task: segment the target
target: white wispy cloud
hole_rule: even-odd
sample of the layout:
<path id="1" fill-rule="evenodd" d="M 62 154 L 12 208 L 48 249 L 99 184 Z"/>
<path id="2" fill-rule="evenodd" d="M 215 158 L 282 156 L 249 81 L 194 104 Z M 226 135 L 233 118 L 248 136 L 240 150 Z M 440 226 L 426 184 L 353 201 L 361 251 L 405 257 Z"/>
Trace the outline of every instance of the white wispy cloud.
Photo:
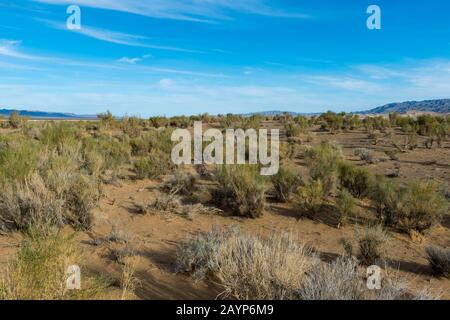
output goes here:
<path id="1" fill-rule="evenodd" d="M 212 23 L 216 20 L 223 20 L 230 19 L 227 11 L 234 11 L 267 16 L 302 19 L 310 17 L 302 13 L 288 12 L 277 9 L 267 4 L 268 0 L 247 0 L 243 1 L 231 0 L 124 0 L 120 1 L 116 0 L 35 0 L 33 1 L 50 4 L 61 5 L 75 4 L 83 6 L 118 11 L 141 15 L 156 18 Z"/>
<path id="2" fill-rule="evenodd" d="M 354 77 L 342 75 L 313 75 L 302 78 L 305 82 L 326 87 L 331 87 L 339 89 L 355 91 L 366 92 L 376 92 L 382 90 L 382 88 L 379 84 L 362 79 Z"/>
<path id="3" fill-rule="evenodd" d="M 76 33 L 92 38 L 103 41 L 129 46 L 146 48 L 159 50 L 183 52 L 192 53 L 201 53 L 201 51 L 188 49 L 172 46 L 155 45 L 144 42 L 152 39 L 141 35 L 137 35 L 113 31 L 105 29 L 98 28 L 87 26 L 83 24 L 80 29 L 76 29 L 72 30 L 68 29 L 64 23 L 62 23 L 50 20 L 36 18 L 35 20 L 42 22 L 55 29 L 67 31 Z"/>
<path id="4" fill-rule="evenodd" d="M 45 59 L 44 57 L 33 55 L 23 53 L 18 50 L 18 48 L 21 44 L 21 41 L 5 39 L 0 39 L 0 56 L 4 56 L 12 58 L 20 59 L 33 60 L 41 60 Z"/>

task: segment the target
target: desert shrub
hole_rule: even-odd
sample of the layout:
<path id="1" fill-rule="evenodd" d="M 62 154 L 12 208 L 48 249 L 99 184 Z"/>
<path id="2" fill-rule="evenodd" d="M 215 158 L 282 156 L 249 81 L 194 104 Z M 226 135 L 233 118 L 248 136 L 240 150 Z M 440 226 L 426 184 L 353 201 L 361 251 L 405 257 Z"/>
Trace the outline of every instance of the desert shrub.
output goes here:
<path id="1" fill-rule="evenodd" d="M 84 230 L 90 229 L 92 222 L 92 211 L 98 204 L 101 194 L 101 188 L 100 183 L 96 178 L 82 174 L 76 174 L 71 177 L 69 184 L 69 188 L 65 191 L 64 198 L 64 206 L 67 211 L 67 222 L 75 228 L 77 229 Z"/>
<path id="2" fill-rule="evenodd" d="M 80 138 L 79 128 L 74 125 L 70 123 L 64 122 L 52 122 L 47 124 L 41 131 L 39 137 L 39 141 L 45 146 L 51 150 L 55 150 L 59 155 L 69 155 L 75 157 L 77 157 L 81 149 L 81 145 Z"/>
<path id="3" fill-rule="evenodd" d="M 339 191 L 338 196 L 337 194 L 336 207 L 337 211 L 340 225 L 344 225 L 347 221 L 349 216 L 353 215 L 356 205 L 355 200 L 352 195 L 352 194 L 345 189 Z"/>
<path id="4" fill-rule="evenodd" d="M 255 236 L 244 235 L 236 229 L 221 230 L 217 228 L 207 233 L 201 234 L 179 248 L 178 253 L 178 265 L 180 271 L 191 272 L 198 276 L 213 275 L 219 279 L 224 288 L 221 298 L 233 297 L 239 299 L 294 299 L 306 272 L 319 261 L 311 252 L 311 249 L 295 240 L 292 234 L 284 233 L 273 234 L 266 238 Z"/>
<path id="5" fill-rule="evenodd" d="M 187 128 L 191 126 L 192 124 L 191 120 L 186 116 L 177 116 L 169 119 L 169 123 L 171 127 L 178 128 Z"/>
<path id="6" fill-rule="evenodd" d="M 341 162 L 338 167 L 338 174 L 339 184 L 343 187 L 347 189 L 354 197 L 358 198 L 362 198 L 368 195 L 369 191 L 370 192 L 373 181 L 373 177 L 367 169 L 353 166 L 350 164 L 345 162 Z"/>
<path id="7" fill-rule="evenodd" d="M 83 160 L 83 167 L 87 170 L 89 174 L 97 177 L 101 174 L 105 166 L 105 160 L 102 154 L 99 152 L 92 150 L 85 150 L 82 155 Z"/>
<path id="8" fill-rule="evenodd" d="M 101 125 L 107 129 L 109 129 L 113 128 L 117 126 L 117 121 L 111 112 L 109 110 L 104 113 L 101 113 L 97 114 L 97 118 L 101 120 L 100 121 Z"/>
<path id="9" fill-rule="evenodd" d="M 149 121 L 151 126 L 156 128 L 165 127 L 169 124 L 169 122 L 167 118 L 162 116 L 157 116 L 149 118 Z"/>
<path id="10" fill-rule="evenodd" d="M 9 122 L 8 120 L 10 127 L 16 129 L 20 127 L 22 123 L 22 119 L 19 114 L 18 112 L 11 112 L 10 116 L 9 117 Z"/>
<path id="11" fill-rule="evenodd" d="M 27 141 L 17 137 L 4 138 L 0 136 L 0 181 L 8 183 L 23 182 L 37 169 L 40 152 L 39 147 L 34 141 Z"/>
<path id="12" fill-rule="evenodd" d="M 355 149 L 354 152 L 355 156 L 358 156 L 361 160 L 366 162 L 368 163 L 372 163 L 373 161 L 373 156 L 371 150 L 363 148 L 357 148 L 359 149 Z"/>
<path id="13" fill-rule="evenodd" d="M 295 123 L 291 122 L 289 122 L 285 124 L 286 137 L 290 138 L 299 136 L 301 132 L 301 129 L 299 125 Z"/>
<path id="14" fill-rule="evenodd" d="M 287 168 L 281 167 L 276 175 L 272 176 L 272 183 L 274 187 L 276 197 L 279 201 L 286 202 L 290 199 L 291 195 L 304 183 L 301 176 L 297 171 Z"/>
<path id="15" fill-rule="evenodd" d="M 3 191 L 0 195 L 0 230 L 4 232 L 16 230 L 26 230 L 29 226 L 40 225 L 46 225 L 60 227 L 69 224 L 78 229 L 89 229 L 91 225 L 91 210 L 98 205 L 100 197 L 100 184 L 96 179 L 78 172 L 59 172 L 53 171 L 43 178 L 40 175 L 35 173 L 23 184 L 18 183 L 10 185 L 4 187 Z"/>
<path id="16" fill-rule="evenodd" d="M 70 180 L 73 175 L 80 171 L 79 163 L 78 163 L 71 158 L 67 156 L 54 156 L 49 158 L 43 166 L 40 171 L 45 181 L 46 186 L 48 186 L 51 190 L 55 192 L 57 196 L 62 196 L 63 193 L 70 188 Z"/>
<path id="17" fill-rule="evenodd" d="M 165 181 L 162 187 L 167 193 L 172 194 L 191 195 L 195 190 L 196 178 L 192 174 L 183 172 L 179 170 L 175 172 L 174 176 L 170 177 L 167 181 Z"/>
<path id="18" fill-rule="evenodd" d="M 370 197 L 373 204 L 374 205 L 380 221 L 387 225 L 392 225 L 395 220 L 395 216 L 399 209 L 400 204 L 399 200 L 401 197 L 402 190 L 394 183 L 388 179 L 382 176 L 376 176 L 373 184 L 370 191 Z"/>
<path id="19" fill-rule="evenodd" d="M 437 276 L 442 276 L 450 279 L 450 249 L 447 249 L 435 246 L 430 246 L 426 248 L 427 258 L 434 274 Z"/>
<path id="20" fill-rule="evenodd" d="M 142 135 L 138 138 L 132 139 L 130 142 L 132 153 L 132 155 L 137 156 L 142 156 L 146 155 L 153 150 L 159 150 L 170 154 L 173 146 L 171 139 L 171 130 L 165 129 L 167 130 L 154 130 L 146 133 Z"/>
<path id="21" fill-rule="evenodd" d="M 172 170 L 174 166 L 171 160 L 170 155 L 162 151 L 155 149 L 150 152 L 147 156 L 137 159 L 134 164 L 134 168 L 138 179 L 143 179 L 148 178 L 153 179 L 158 178 L 163 175 L 168 174 Z"/>
<path id="22" fill-rule="evenodd" d="M 448 211 L 448 202 L 439 190 L 438 186 L 432 182 L 426 181 L 424 182 L 414 182 L 408 185 L 402 194 L 400 209 L 395 216 L 395 225 L 399 228 L 405 231 L 409 231 L 414 230 L 422 233 L 440 222 L 444 216 Z"/>
<path id="23" fill-rule="evenodd" d="M 79 265 L 81 261 L 81 255 L 74 242 L 73 235 L 65 236 L 55 232 L 43 233 L 39 230 L 32 229 L 27 233 L 25 238 L 20 245 L 17 253 L 13 260 L 5 266 L 0 274 L 0 300 L 52 300 L 75 299 L 100 299 L 105 297 L 104 293 L 107 287 L 106 282 L 92 277 L 83 277 L 81 290 L 68 290 L 66 285 L 67 277 L 66 271 L 70 265 Z"/>
<path id="24" fill-rule="evenodd" d="M 260 175 L 258 168 L 256 166 L 248 165 L 239 165 L 235 166 L 223 166 L 218 169 L 216 176 L 220 186 L 216 193 L 216 198 L 222 206 L 229 208 L 234 214 L 245 217 L 256 218 L 262 216 L 265 202 L 265 194 L 267 190 L 267 185 L 266 178 Z"/>
<path id="25" fill-rule="evenodd" d="M 323 206 L 326 195 L 321 180 L 315 180 L 310 183 L 300 187 L 295 195 L 295 199 L 298 205 L 300 211 L 300 215 L 306 215 L 310 217 L 314 216 Z"/>
<path id="26" fill-rule="evenodd" d="M 340 258 L 329 264 L 318 264 L 309 272 L 305 278 L 299 291 L 299 295 L 302 300 L 359 300 L 363 299 L 363 294 L 366 289 L 364 286 L 364 282 L 358 269 L 358 265 L 355 260 L 347 258 Z"/>
<path id="27" fill-rule="evenodd" d="M 130 160 L 131 152 L 130 144 L 125 141 L 119 141 L 118 139 L 110 137 L 102 137 L 95 139 L 90 137 L 83 140 L 83 154 L 87 167 L 89 164 L 89 159 L 98 158 L 102 158 L 101 162 L 102 162 L 101 170 L 112 170 L 116 171 L 119 167 Z"/>
<path id="28" fill-rule="evenodd" d="M 386 245 L 389 238 L 386 232 L 380 224 L 375 226 L 370 226 L 363 229 L 362 233 L 359 237 L 358 241 L 359 247 L 359 259 L 361 263 L 367 266 L 374 265 L 379 260 L 384 258 L 386 249 Z"/>
<path id="29" fill-rule="evenodd" d="M 399 276 L 398 272 L 388 270 L 384 270 L 380 290 L 367 290 L 366 269 L 358 267 L 358 261 L 352 258 L 341 257 L 328 264 L 318 264 L 314 266 L 304 279 L 303 285 L 299 290 L 299 299 L 306 300 L 392 300 L 415 299 L 419 293 L 411 292 L 409 283 L 404 279 Z M 426 292 L 423 296 L 430 297 L 436 296 L 430 292 Z"/>
<path id="30" fill-rule="evenodd" d="M 130 137 L 134 138 L 139 136 L 145 125 L 144 121 L 143 120 L 138 118 L 139 117 L 125 117 L 120 123 L 121 128 L 124 134 L 128 135 Z"/>
<path id="31" fill-rule="evenodd" d="M 440 222 L 448 209 L 448 202 L 445 197 L 440 191 L 437 185 L 432 182 L 427 181 L 423 182 L 415 182 L 411 183 L 405 187 L 400 187 L 383 177 L 377 176 L 373 185 L 370 196 L 381 221 L 386 224 L 407 232 L 414 231 L 422 233 Z"/>
<path id="32" fill-rule="evenodd" d="M 64 222 L 63 211 L 63 202 L 55 197 L 57 196 L 46 187 L 42 179 L 39 175 L 35 174 L 30 177 L 26 183 L 22 184 L 17 183 L 5 186 L 0 194 L 0 232 L 7 232 L 21 230 L 25 230 L 34 225 L 51 225 L 62 226 Z"/>
<path id="33" fill-rule="evenodd" d="M 323 185 L 324 191 L 327 195 L 334 191 L 336 185 L 338 165 L 343 158 L 341 150 L 337 147 L 328 143 L 322 143 L 321 145 L 306 151 L 305 156 L 306 165 L 308 166 L 310 175 L 313 180 L 321 180 Z"/>

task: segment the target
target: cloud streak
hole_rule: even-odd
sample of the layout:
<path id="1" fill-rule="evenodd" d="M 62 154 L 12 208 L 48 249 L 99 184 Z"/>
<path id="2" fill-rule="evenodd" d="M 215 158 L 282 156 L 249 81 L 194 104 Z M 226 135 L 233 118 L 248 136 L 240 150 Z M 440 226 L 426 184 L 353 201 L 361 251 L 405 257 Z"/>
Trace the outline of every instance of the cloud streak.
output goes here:
<path id="1" fill-rule="evenodd" d="M 140 35 L 136 35 L 113 31 L 105 29 L 98 28 L 82 25 L 81 29 L 69 30 L 65 24 L 49 20 L 43 19 L 35 19 L 38 21 L 42 22 L 55 29 L 60 30 L 76 33 L 84 36 L 103 41 L 127 46 L 139 47 L 160 50 L 181 52 L 190 53 L 201 53 L 201 51 L 187 49 L 178 47 L 170 46 L 155 45 L 142 42 L 145 40 L 149 40 L 150 38 Z"/>
<path id="2" fill-rule="evenodd" d="M 275 9 L 267 4 L 265 0 L 248 0 L 244 1 L 228 0 L 123 0 L 121 1 L 113 0 L 33 0 L 36 2 L 58 5 L 63 5 L 76 4 L 82 6 L 118 11 L 156 18 L 178 20 L 207 23 L 214 23 L 218 20 L 227 20 L 231 19 L 227 13 L 231 11 L 259 15 L 274 17 L 300 19 L 309 18 L 307 14 L 287 12 Z"/>

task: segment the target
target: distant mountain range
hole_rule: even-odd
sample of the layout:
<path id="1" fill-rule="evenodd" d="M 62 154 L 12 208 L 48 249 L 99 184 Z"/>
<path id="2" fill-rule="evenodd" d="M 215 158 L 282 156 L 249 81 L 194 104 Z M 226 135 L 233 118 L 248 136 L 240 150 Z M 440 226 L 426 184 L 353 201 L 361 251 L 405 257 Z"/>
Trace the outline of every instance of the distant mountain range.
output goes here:
<path id="1" fill-rule="evenodd" d="M 450 99 L 439 99 L 435 100 L 415 101 L 402 102 L 400 103 L 392 103 L 379 107 L 367 111 L 353 112 L 359 114 L 386 114 L 396 112 L 403 114 L 414 112 L 450 114 Z M 273 116 L 280 115 L 285 113 L 290 114 L 294 116 L 301 115 L 317 115 L 322 113 L 298 113 L 294 112 L 274 111 L 266 111 L 262 112 L 246 114 L 243 116 L 249 116 L 257 114 L 264 116 Z"/>
<path id="2" fill-rule="evenodd" d="M 450 113 L 450 99 L 440 99 L 438 100 L 428 100 L 417 102 L 419 101 L 411 101 L 399 103 L 392 103 L 361 113 L 378 114 L 383 114 L 395 112 L 401 113 L 416 112 L 423 112 L 446 113 Z"/>
<path id="3" fill-rule="evenodd" d="M 69 119 L 77 120 L 81 119 L 86 120 L 95 119 L 98 117 L 95 115 L 79 115 L 71 113 L 54 112 L 36 111 L 21 110 L 5 109 L 0 109 L 0 116 L 9 117 L 12 112 L 18 112 L 20 116 L 25 117 L 29 117 L 33 119 L 56 119 L 71 120 Z"/>
<path id="4" fill-rule="evenodd" d="M 397 103 L 392 103 L 366 111 L 354 112 L 358 114 L 386 114 L 394 112 L 402 113 L 419 112 L 450 114 L 450 99 L 438 99 L 436 100 L 412 101 Z M 36 111 L 0 109 L 0 116 L 7 117 L 13 112 L 17 112 L 22 116 L 34 119 L 52 119 L 75 120 L 88 120 L 97 119 L 97 115 L 79 115 L 71 113 L 53 112 Z M 290 114 L 294 116 L 301 115 L 316 115 L 321 113 L 302 113 L 278 111 L 265 111 L 263 112 L 244 114 L 244 116 L 249 116 L 257 114 L 265 116 L 274 116 L 286 113 Z"/>

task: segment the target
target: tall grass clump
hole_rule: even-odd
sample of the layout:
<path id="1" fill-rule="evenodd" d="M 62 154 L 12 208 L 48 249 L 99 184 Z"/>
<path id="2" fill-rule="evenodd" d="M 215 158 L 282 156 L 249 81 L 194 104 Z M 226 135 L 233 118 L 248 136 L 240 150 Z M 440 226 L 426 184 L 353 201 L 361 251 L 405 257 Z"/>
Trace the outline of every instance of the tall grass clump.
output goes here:
<path id="1" fill-rule="evenodd" d="M 434 275 L 443 277 L 450 278 L 450 248 L 443 248 L 435 246 L 430 246 L 426 248 L 427 258 L 434 274 Z"/>
<path id="2" fill-rule="evenodd" d="M 378 215 L 380 222 L 386 225 L 393 225 L 396 219 L 396 215 L 399 210 L 400 206 L 399 200 L 401 197 L 401 193 L 402 191 L 396 184 L 385 177 L 381 176 L 376 176 L 369 195 L 372 202 Z"/>
<path id="3" fill-rule="evenodd" d="M 37 229 L 30 229 L 26 234 L 15 257 L 6 264 L 0 274 L 0 300 L 58 300 L 81 299 L 101 299 L 104 295 L 106 288 L 106 283 L 94 278 L 83 276 L 81 281 L 82 286 L 81 290 L 68 290 L 66 284 L 68 276 L 66 272 L 69 266 L 74 265 L 80 265 L 82 261 L 81 255 L 75 244 L 73 235 L 65 236 L 60 233 L 53 231 L 47 232 Z"/>
<path id="4" fill-rule="evenodd" d="M 113 176 L 110 178 L 116 178 L 119 170 L 122 166 L 130 162 L 131 158 L 131 148 L 129 142 L 125 139 L 120 140 L 120 139 L 113 137 L 106 137 L 102 136 L 97 138 L 89 137 L 84 138 L 83 141 L 82 156 L 84 168 L 91 174 L 97 176 L 103 173 L 109 173 Z"/>
<path id="5" fill-rule="evenodd" d="M 329 264 L 323 263 L 316 266 L 305 276 L 304 281 L 299 289 L 299 295 L 301 300 L 362 300 L 364 291 L 368 289 L 364 287 L 364 282 L 358 269 L 357 261 L 346 258 L 340 258 Z"/>
<path id="6" fill-rule="evenodd" d="M 362 264 L 368 266 L 373 265 L 385 257 L 386 251 L 386 246 L 389 239 L 388 235 L 381 225 L 376 225 L 374 226 L 369 226 L 364 228 L 358 240 L 359 248 L 359 259 Z"/>
<path id="7" fill-rule="evenodd" d="M 230 209 L 236 215 L 245 217 L 254 218 L 262 216 L 265 202 L 265 196 L 267 189 L 267 182 L 265 177 L 261 176 L 257 167 L 250 165 L 239 165 L 235 166 L 223 166 L 218 169 L 216 176 L 219 184 L 219 188 L 216 193 L 216 198 L 221 205 Z"/>
<path id="8" fill-rule="evenodd" d="M 272 176 L 272 182 L 277 200 L 284 202 L 288 202 L 297 189 L 303 184 L 303 180 L 301 176 L 298 172 L 294 170 L 289 168 L 281 167 L 276 175 Z"/>
<path id="9" fill-rule="evenodd" d="M 5 233 L 11 231 L 26 230 L 31 226 L 48 225 L 52 225 L 61 227 L 64 223 L 63 201 L 57 198 L 54 192 L 47 188 L 42 178 L 35 173 L 26 183 L 16 183 L 5 186 L 0 194 L 0 231 Z"/>
<path id="10" fill-rule="evenodd" d="M 171 172 L 175 168 L 170 157 L 170 154 L 164 152 L 158 149 L 154 149 L 146 156 L 141 157 L 136 160 L 134 164 L 134 168 L 138 179 L 146 179 L 144 178 L 154 179 L 158 178 Z"/>
<path id="11" fill-rule="evenodd" d="M 221 298 L 254 299 L 262 300 L 275 299 L 294 299 L 305 275 L 318 261 L 309 248 L 303 244 L 296 241 L 292 234 L 286 233 L 273 234 L 266 238 L 242 234 L 239 230 L 228 229 L 222 230 L 216 228 L 209 232 L 198 236 L 179 248 L 178 255 L 178 265 L 180 271 L 189 272 L 199 275 L 210 275 L 219 279 L 224 289 Z"/>
<path id="12" fill-rule="evenodd" d="M 0 181 L 7 184 L 18 182 L 24 182 L 38 167 L 40 155 L 43 152 L 35 141 L 24 140 L 21 136 L 2 137 L 0 139 Z"/>
<path id="13" fill-rule="evenodd" d="M 331 193 L 335 190 L 337 179 L 337 171 L 339 163 L 343 160 L 342 152 L 339 148 L 329 143 L 322 143 L 320 146 L 314 147 L 306 151 L 305 156 L 306 165 L 308 165 L 310 176 L 313 180 L 321 180 L 322 182 L 324 191 L 327 195 Z"/>
<path id="14" fill-rule="evenodd" d="M 52 151 L 56 152 L 60 155 L 68 155 L 76 158 L 79 154 L 81 149 L 81 142 L 80 140 L 81 134 L 78 127 L 70 123 L 64 122 L 50 122 L 52 123 L 47 123 L 45 127 L 41 130 L 38 138 L 41 143 L 47 148 Z"/>
<path id="15" fill-rule="evenodd" d="M 348 219 L 348 217 L 354 214 L 356 206 L 356 202 L 352 194 L 345 189 L 341 190 L 340 190 L 337 196 L 336 204 L 337 214 L 338 212 L 339 225 L 343 225 L 347 223 Z"/>

